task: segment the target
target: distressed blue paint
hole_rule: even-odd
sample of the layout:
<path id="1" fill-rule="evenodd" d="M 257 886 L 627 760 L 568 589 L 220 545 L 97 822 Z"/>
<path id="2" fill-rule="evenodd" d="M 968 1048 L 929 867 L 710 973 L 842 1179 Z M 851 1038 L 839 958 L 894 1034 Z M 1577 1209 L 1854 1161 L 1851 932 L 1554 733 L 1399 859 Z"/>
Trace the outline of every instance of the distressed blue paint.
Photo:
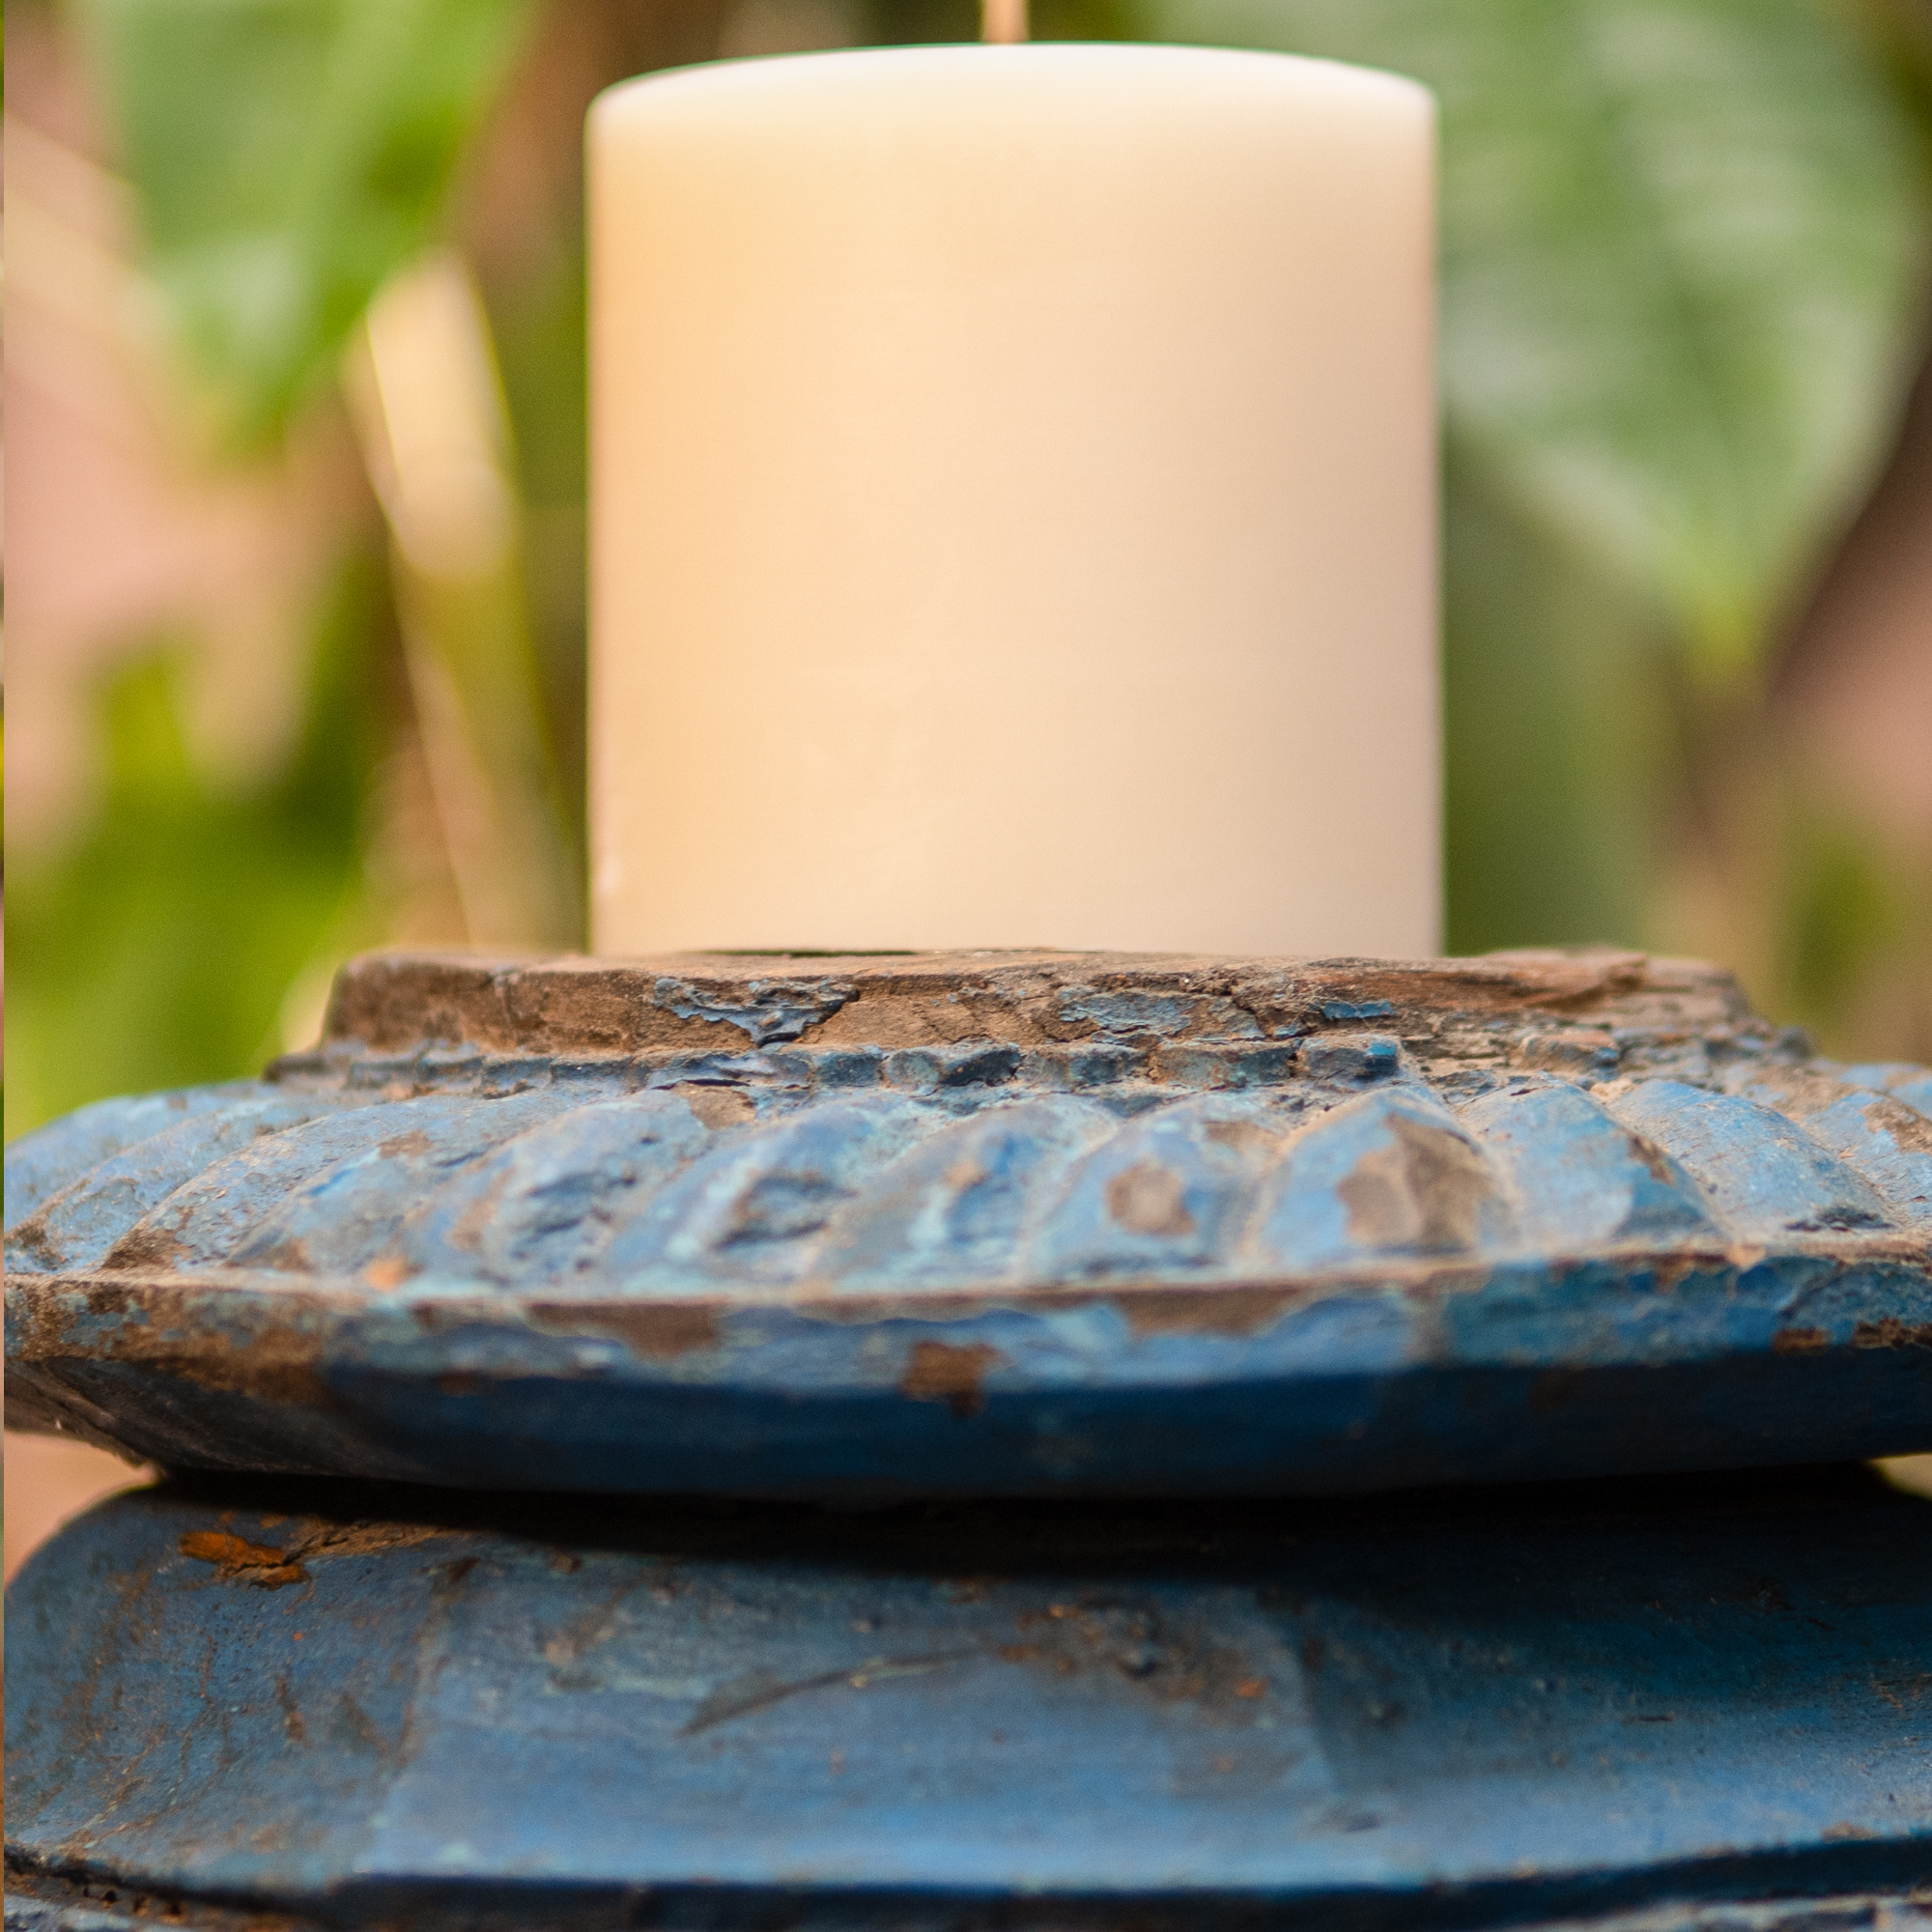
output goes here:
<path id="1" fill-rule="evenodd" d="M 1692 1170 L 1714 1207 L 1740 1239 L 1777 1241 L 1796 1235 L 1877 1229 L 1899 1223 L 1869 1178 L 1809 1137 L 1800 1125 L 1746 1098 L 1700 1090 L 1673 1080 L 1644 1082 L 1610 1096 L 1607 1105 L 1615 1118 Z"/>
<path id="2" fill-rule="evenodd" d="M 816 1260 L 816 1271 L 833 1290 L 890 1292 L 928 1287 L 954 1288 L 963 1279 L 993 1283 L 1008 1277 L 1025 1244 L 1028 1214 L 1037 1201 L 1059 1191 L 1069 1166 L 1091 1146 L 1115 1134 L 1119 1119 L 1089 1099 L 1052 1094 L 968 1115 L 943 1127 L 901 1159 L 863 1202 L 845 1212 Z"/>
<path id="3" fill-rule="evenodd" d="M 573 1087 L 552 1086 L 513 1095 L 481 1099 L 438 1094 L 359 1111 L 345 1121 L 315 1123 L 314 1165 L 302 1159 L 303 1178 L 279 1191 L 279 1198 L 221 1257 L 239 1266 L 293 1266 L 315 1273 L 353 1270 L 392 1247 L 407 1213 L 495 1147 L 582 1104 L 583 1095 Z M 230 1197 L 254 1179 L 237 1174 Z M 256 1199 L 274 1197 L 267 1188 Z"/>
<path id="4" fill-rule="evenodd" d="M 1711 1085 L 1499 1069 L 1423 1074 L 1395 1037 L 1341 1033 L 1285 1047 L 1245 1041 L 818 1048 L 574 1062 L 444 1050 L 399 1059 L 361 1055 L 181 1122 L 100 1162 L 64 1127 L 22 1146 L 38 1186 L 66 1182 L 13 1237 L 7 1344 L 16 1414 L 88 1430 L 159 1461 L 559 1489 L 840 1492 L 1349 1488 L 1910 1452 L 1932 1444 L 1932 1297 L 1923 1134 L 1895 1068 L 1868 1087 L 1772 1053 L 1730 1057 Z M 1254 1053 L 1293 1055 L 1270 1074 L 1240 1066 Z"/>
<path id="5" fill-rule="evenodd" d="M 1461 1120 L 1505 1173 L 1516 1253 L 1530 1256 L 1565 1246 L 1701 1240 L 1716 1244 L 1723 1238 L 1693 1179 L 1662 1149 L 1625 1130 L 1577 1089 L 1558 1081 L 1508 1085 L 1464 1106 Z"/>
<path id="6" fill-rule="evenodd" d="M 430 1277 L 481 1278 L 509 1289 L 523 1281 L 570 1279 L 593 1259 L 601 1239 L 622 1217 L 627 1201 L 650 1192 L 692 1159 L 709 1136 L 684 1097 L 660 1090 L 590 1102 L 516 1136 L 419 1203 L 404 1224 L 398 1248 L 411 1268 Z"/>
<path id="7" fill-rule="evenodd" d="M 193 1116 L 227 1109 L 245 1099 L 272 1097 L 275 1090 L 265 1082 L 245 1080 L 193 1089 L 173 1090 L 144 1095 L 116 1097 L 95 1102 L 39 1129 L 6 1149 L 5 1213 L 8 1227 L 27 1218 L 69 1182 L 126 1149 Z"/>
<path id="8" fill-rule="evenodd" d="M 1921 1113 L 1932 1112 L 1932 1071 L 1901 1062 L 1857 1065 L 1841 1069 L 1841 1075 L 1848 1083 L 1893 1094 Z"/>
<path id="9" fill-rule="evenodd" d="M 15 1403 L 38 1391 L 156 1460 L 344 1471 L 484 1486 L 788 1492 L 1279 1488 L 1303 1491 L 1905 1452 L 1923 1444 L 1932 1403 L 1932 1300 L 1921 1266 L 1796 1259 L 1780 1268 L 1714 1257 L 1647 1271 L 1610 1258 L 1551 1271 L 1529 1264 L 1495 1264 L 1475 1293 L 1412 1294 L 1378 1282 L 1277 1300 L 1237 1289 L 1217 1308 L 1176 1293 L 945 1296 L 922 1319 L 917 1296 L 701 1300 L 682 1322 L 674 1300 L 480 1294 L 449 1287 L 327 1295 L 280 1277 L 186 1278 L 174 1290 L 149 1280 L 133 1311 L 108 1289 L 46 1282 L 35 1317 L 59 1342 L 30 1347 L 22 1309 L 14 1339 Z M 967 1376 L 957 1390 L 922 1381 L 923 1351 L 938 1349 Z M 287 1391 L 291 1360 L 317 1378 L 309 1398 Z"/>
<path id="10" fill-rule="evenodd" d="M 114 1245 L 142 1217 L 224 1156 L 344 1106 L 345 1096 L 331 1094 L 269 1093 L 256 1093 L 213 1109 L 196 1110 L 80 1172 L 74 1180 L 50 1194 L 27 1223 L 14 1225 L 5 1250 L 8 1270 L 85 1269 L 100 1264 Z M 42 1152 L 38 1138 L 30 1153 Z M 43 1170 L 50 1182 L 58 1174 Z"/>
<path id="11" fill-rule="evenodd" d="M 1447 1107 L 1419 1083 L 1372 1091 L 1319 1117 L 1293 1143 L 1262 1183 L 1253 1237 L 1255 1269 L 1259 1274 L 1298 1276 L 1420 1257 L 1468 1257 L 1500 1251 L 1507 1239 L 1506 1212 L 1494 1173 Z"/>
<path id="12" fill-rule="evenodd" d="M 739 998 L 724 998 L 700 990 L 687 980 L 667 975 L 656 980 L 654 1003 L 680 1017 L 700 1019 L 708 1024 L 737 1027 L 758 1045 L 793 1039 L 838 1011 L 851 998 L 851 989 L 830 980 L 750 980 Z"/>
<path id="13" fill-rule="evenodd" d="M 495 1137 L 526 1127 L 542 1115 L 524 1100 L 436 1095 L 322 1115 L 228 1154 L 172 1192 L 120 1236 L 108 1264 L 139 1265 L 152 1256 L 177 1268 L 232 1262 L 246 1265 L 295 1240 L 305 1240 L 306 1265 L 321 1268 L 345 1238 L 356 1244 L 346 1264 L 353 1266 L 378 1220 L 389 1225 L 426 1187 L 486 1153 Z M 563 1095 L 550 1089 L 542 1096 L 554 1112 Z"/>
<path id="14" fill-rule="evenodd" d="M 1299 1050 L 1296 1065 L 1305 1076 L 1314 1080 L 1342 1083 L 1366 1083 L 1394 1077 L 1402 1070 L 1401 1040 L 1390 1035 L 1344 1035 L 1309 1040 Z"/>
<path id="15" fill-rule="evenodd" d="M 1159 1927 L 1316 1921 L 1342 1928 L 1494 1924 L 1679 1902 L 1906 1887 L 1932 1877 L 1932 1798 L 1923 1742 L 1932 1639 L 1932 1505 L 1855 1480 L 1373 1503 L 960 1507 L 842 1519 L 810 1511 L 546 1501 L 518 1515 L 422 1494 L 392 1499 L 394 1520 L 358 1521 L 354 1494 L 151 1492 L 101 1505 L 38 1554 L 9 1596 L 9 1833 L 26 1867 L 358 1925 L 493 1911 L 507 1922 L 646 1923 L 927 1926 L 1125 1922 Z M 253 1570 L 219 1563 L 224 1535 L 253 1547 Z"/>
<path id="16" fill-rule="evenodd" d="M 777 1283 L 796 1278 L 803 1257 L 813 1251 L 839 1208 L 864 1192 L 869 1180 L 945 1122 L 945 1114 L 901 1095 L 872 1094 L 822 1104 L 748 1134 L 723 1133 L 682 1172 L 614 1219 L 610 1239 L 582 1274 L 622 1290 L 646 1279 L 668 1293 L 739 1283 Z"/>
<path id="17" fill-rule="evenodd" d="M 1031 1240 L 1020 1242 L 1020 1278 L 1066 1283 L 1095 1280 L 1189 1278 L 1232 1269 L 1257 1182 L 1281 1149 L 1291 1119 L 1277 1094 L 1188 1098 L 1126 1123 L 1080 1160 Z"/>
<path id="18" fill-rule="evenodd" d="M 1912 1082 L 1901 1082 L 1897 1092 L 1830 1076 L 1829 1072 L 1776 1073 L 1746 1066 L 1732 1071 L 1734 1089 L 1770 1106 L 1784 1106 L 1803 1122 L 1805 1134 L 1878 1184 L 1894 1215 L 1917 1230 L 1932 1225 L 1932 1131 L 1928 1130 L 1925 1109 L 1932 1106 L 1932 1083 L 1927 1083 L 1918 1106 L 1899 1096 L 1914 1090 Z"/>
<path id="19" fill-rule="evenodd" d="M 190 1932 L 415 1925 L 1221 1928 L 1266 1922 L 1417 1932 L 1590 1918 L 1600 1932 L 1928 1932 L 1906 1889 L 1931 1881 L 1932 1508 L 1852 1475 L 1565 1492 L 1551 1477 L 1810 1461 L 1932 1447 L 1932 1095 L 1918 1069 L 1814 1064 L 1688 972 L 1616 959 L 1428 968 L 1029 965 L 789 975 L 418 965 L 425 1043 L 398 1052 L 390 1013 L 264 1085 L 110 1105 L 10 1149 L 9 1419 L 79 1431 L 173 1466 L 433 1481 L 440 1493 L 216 1477 L 101 1507 L 43 1549 L 11 1597 L 9 1932 L 135 1932 L 161 1905 Z M 677 1496 L 1006 1496 L 871 1516 Z M 1538 1500 L 1441 1490 L 1498 1476 L 1539 1479 Z M 1294 1504 L 1280 1497 L 1427 1485 L 1435 1494 Z M 654 1044 L 599 1045 L 636 1022 Z"/>
<path id="20" fill-rule="evenodd" d="M 1090 1022 L 1103 1035 L 1166 1037 L 1182 1035 L 1206 1025 L 1222 1037 L 1259 1038 L 1263 1031 L 1254 1016 L 1224 1000 L 1205 1000 L 1195 996 L 1126 988 L 1102 990 L 1092 987 L 1065 988 L 1059 997 L 1059 1011 L 1065 1022 Z"/>

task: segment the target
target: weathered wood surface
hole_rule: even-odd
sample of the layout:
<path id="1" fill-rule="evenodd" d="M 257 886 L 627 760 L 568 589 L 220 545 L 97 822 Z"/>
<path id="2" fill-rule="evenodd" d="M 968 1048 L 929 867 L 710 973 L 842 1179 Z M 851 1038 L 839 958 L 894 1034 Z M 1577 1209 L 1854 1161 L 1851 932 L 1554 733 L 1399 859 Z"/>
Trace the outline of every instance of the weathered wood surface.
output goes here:
<path id="1" fill-rule="evenodd" d="M 1925 1736 L 1932 1714 L 1932 1505 L 1850 1476 L 1307 1503 L 921 1505 L 869 1516 L 787 1507 L 304 1492 L 298 1484 L 138 1494 L 99 1507 L 37 1554 L 9 1597 L 9 1923 L 22 1932 L 246 1932 L 249 1927 L 647 1927 L 1208 1932 L 1273 1926 L 1373 1932 L 1563 1923 L 1570 1932 L 1927 1932 L 1932 1830 Z"/>
<path id="2" fill-rule="evenodd" d="M 1007 952 L 835 956 L 684 954 L 634 961 L 574 955 L 541 960 L 392 952 L 362 955 L 341 973 L 325 1029 L 328 1040 L 394 1051 L 440 1039 L 496 1051 L 555 1054 L 700 1051 L 789 1040 L 811 1046 L 941 1047 L 981 1043 L 1039 1047 L 1110 1037 L 1153 1040 L 1293 1038 L 1368 1020 L 1413 1040 L 1438 1041 L 1442 1056 L 1484 1055 L 1497 1031 L 1640 1029 L 1690 1037 L 1761 1026 L 1727 972 L 1706 964 L 1608 950 L 1518 952 L 1464 959 L 1407 961 Z"/>
<path id="3" fill-rule="evenodd" d="M 1699 965 L 1597 952 L 1431 962 L 1201 960 L 1063 954 L 512 962 L 373 955 L 341 976 L 324 1046 L 250 1083 L 89 1108 L 8 1150 L 8 1391 L 13 1423 L 70 1430 L 163 1463 L 556 1489 L 824 1492 L 1333 1489 L 1902 1453 L 1932 1447 L 1932 1075 L 1911 1067 L 1825 1065 L 1753 1016 L 1726 975 Z"/>

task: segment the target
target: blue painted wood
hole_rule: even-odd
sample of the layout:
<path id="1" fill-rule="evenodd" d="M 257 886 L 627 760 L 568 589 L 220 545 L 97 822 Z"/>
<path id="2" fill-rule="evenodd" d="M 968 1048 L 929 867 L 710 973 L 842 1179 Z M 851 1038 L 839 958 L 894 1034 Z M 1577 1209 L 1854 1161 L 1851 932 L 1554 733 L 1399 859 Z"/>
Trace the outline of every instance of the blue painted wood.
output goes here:
<path id="1" fill-rule="evenodd" d="M 30 1217 L 52 1196 L 81 1175 L 121 1151 L 194 1115 L 225 1109 L 246 1099 L 271 1097 L 274 1090 L 262 1082 L 239 1081 L 199 1088 L 111 1098 L 83 1107 L 7 1148 L 5 1174 L 5 1216 L 10 1227 Z"/>
<path id="2" fill-rule="evenodd" d="M 152 1096 L 164 1104 L 166 1124 L 151 1134 L 131 1140 L 103 1160 L 89 1159 L 71 1181 L 38 1134 L 23 1151 L 30 1180 L 22 1191 L 31 1195 L 38 1181 L 54 1189 L 22 1227 L 24 1233 L 6 1249 L 6 1266 L 26 1271 L 89 1268 L 100 1263 L 124 1232 L 223 1156 L 339 1107 L 340 1095 L 252 1090 L 211 1106 L 204 1095 L 192 1095 L 185 1119 L 165 1104 L 176 1095 Z M 161 1112 L 137 1100 L 128 1110 L 128 1117 Z M 48 1141 L 61 1133 L 64 1122 L 47 1130 Z"/>
<path id="3" fill-rule="evenodd" d="M 100 1506 L 41 1550 L 10 1595 L 8 1932 L 426 1927 L 1321 1927 L 1368 1932 L 1538 1925 L 1602 1932 L 1925 1932 L 1932 1923 L 1932 1510 L 1860 1472 L 1564 1488 L 1560 1475 L 1796 1461 L 1932 1447 L 1932 1075 L 1822 1064 L 1750 1016 L 1718 975 L 1617 954 L 1429 964 L 1124 961 L 992 955 L 938 962 L 360 962 L 339 983 L 328 1044 L 251 1084 L 91 1109 L 9 1151 L 8 1419 L 75 1432 L 176 1466 L 427 1480 L 439 1491 L 207 1474 Z M 856 1513 L 699 1496 L 974 1493 L 1021 1498 Z M 1356 1491 L 1537 1476 L 1538 1492 L 1432 1492 L 1322 1503 L 1229 1492 Z M 1051 1491 L 1138 1493 L 1135 1502 L 1025 1500 Z"/>
<path id="4" fill-rule="evenodd" d="M 86 1434 L 171 1466 L 254 1467 L 495 1487 L 820 1494 L 1354 1489 L 1907 1453 L 1932 1447 L 1932 1120 L 1918 1069 L 1829 1066 L 1751 1017 L 1706 969 L 1542 963 L 1020 962 L 736 967 L 463 969 L 380 960 L 349 973 L 329 1046 L 273 1069 L 274 1083 L 93 1109 L 8 1151 L 32 1209 L 8 1230 L 8 1389 L 17 1420 Z"/>
<path id="5" fill-rule="evenodd" d="M 1912 1887 L 1932 1884 L 1932 1506 L 1853 1473 L 1307 1503 L 918 1505 L 867 1516 L 780 1506 L 498 1499 L 281 1486 L 162 1489 L 101 1505 L 37 1554 L 8 1598 L 10 1923 L 99 1932 L 228 1907 L 332 1925 L 1193 1926 L 1461 1927 L 1627 1915 L 1630 1932 L 1906 1932 Z"/>

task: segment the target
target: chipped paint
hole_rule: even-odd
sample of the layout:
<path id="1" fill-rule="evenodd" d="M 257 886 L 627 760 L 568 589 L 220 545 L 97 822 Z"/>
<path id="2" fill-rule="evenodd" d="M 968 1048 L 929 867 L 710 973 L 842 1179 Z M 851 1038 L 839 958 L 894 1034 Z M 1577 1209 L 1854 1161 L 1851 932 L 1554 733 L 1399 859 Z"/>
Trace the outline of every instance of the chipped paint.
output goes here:
<path id="1" fill-rule="evenodd" d="M 222 1581 L 238 1581 L 271 1590 L 307 1580 L 307 1572 L 299 1561 L 290 1559 L 279 1547 L 252 1544 L 227 1531 L 206 1530 L 184 1534 L 178 1542 L 183 1556 L 213 1566 Z"/>
<path id="2" fill-rule="evenodd" d="M 998 1350 L 983 1344 L 960 1346 L 923 1339 L 913 1344 L 897 1389 L 910 1401 L 943 1403 L 961 1420 L 977 1414 L 985 1406 L 984 1378 L 989 1372 L 1005 1360 Z"/>
<path id="3" fill-rule="evenodd" d="M 716 1304 L 689 1302 L 665 1304 L 638 1303 L 585 1307 L 564 1303 L 536 1304 L 528 1311 L 531 1324 L 552 1334 L 608 1337 L 615 1340 L 640 1361 L 672 1361 L 695 1352 L 716 1350 L 721 1338 L 720 1310 Z"/>
<path id="4" fill-rule="evenodd" d="M 1749 1460 L 1767 1411 L 1797 1417 L 1779 1440 L 1793 1457 L 1921 1450 L 1932 1406 L 1921 1332 L 1932 1320 L 1932 1186 L 1913 1069 L 1832 1068 L 1750 1016 L 1721 974 L 1631 954 L 1540 955 L 1462 962 L 1128 961 L 1090 955 L 625 965 L 371 959 L 345 972 L 327 1047 L 279 1065 L 276 1082 L 76 1117 L 8 1150 L 36 1189 L 6 1282 L 14 1415 L 172 1464 L 281 1459 L 297 1469 L 565 1487 L 1025 1490 L 1133 1487 L 1156 1464 L 1185 1483 L 1336 1488 Z M 698 1007 L 754 1014 L 764 1045 L 722 1054 Z M 780 1413 L 797 1452 L 776 1471 L 754 1450 Z M 1471 1413 L 1512 1418 L 1471 1436 Z"/>
<path id="5" fill-rule="evenodd" d="M 16 1932 L 315 1932 L 489 1922 L 587 1928 L 625 1924 L 1144 1927 L 1152 1932 L 1314 1922 L 1407 1932 L 1509 1925 L 1548 1932 L 1917 1932 L 1909 1891 L 1932 1846 L 1922 1733 L 1931 1703 L 1932 1506 L 1856 1471 L 1308 1504 L 1259 1496 L 1067 1506 L 1006 1501 L 841 1514 L 778 1504 L 389 1493 L 429 1521 L 359 1518 L 370 1494 L 297 1484 L 184 1487 L 116 1497 L 67 1527 L 30 1562 L 9 1597 L 9 1914 Z M 305 1553 L 301 1582 L 262 1590 L 210 1558 Z"/>
<path id="6" fill-rule="evenodd" d="M 712 1026 L 724 1025 L 742 1030 L 755 1046 L 795 1039 L 832 1016 L 856 996 L 854 987 L 823 977 L 810 980 L 748 980 L 728 995 L 715 989 L 701 989 L 690 980 L 664 975 L 657 980 L 652 992 L 653 1003 L 682 1018 L 696 1019 Z"/>

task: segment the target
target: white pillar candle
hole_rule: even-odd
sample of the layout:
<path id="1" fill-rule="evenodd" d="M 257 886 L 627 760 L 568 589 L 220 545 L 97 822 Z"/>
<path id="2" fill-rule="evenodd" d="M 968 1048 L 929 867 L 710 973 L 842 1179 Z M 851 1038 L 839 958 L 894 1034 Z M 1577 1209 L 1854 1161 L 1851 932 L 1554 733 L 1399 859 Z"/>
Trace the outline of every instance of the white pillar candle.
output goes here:
<path id="1" fill-rule="evenodd" d="M 591 887 L 597 951 L 1048 947 L 1405 955 L 1436 950 L 1439 903 L 1431 97 L 1410 81 L 1321 61 L 1203 48 L 1042 43 L 843 52 L 704 66 L 624 83 L 590 117 L 592 433 Z"/>

